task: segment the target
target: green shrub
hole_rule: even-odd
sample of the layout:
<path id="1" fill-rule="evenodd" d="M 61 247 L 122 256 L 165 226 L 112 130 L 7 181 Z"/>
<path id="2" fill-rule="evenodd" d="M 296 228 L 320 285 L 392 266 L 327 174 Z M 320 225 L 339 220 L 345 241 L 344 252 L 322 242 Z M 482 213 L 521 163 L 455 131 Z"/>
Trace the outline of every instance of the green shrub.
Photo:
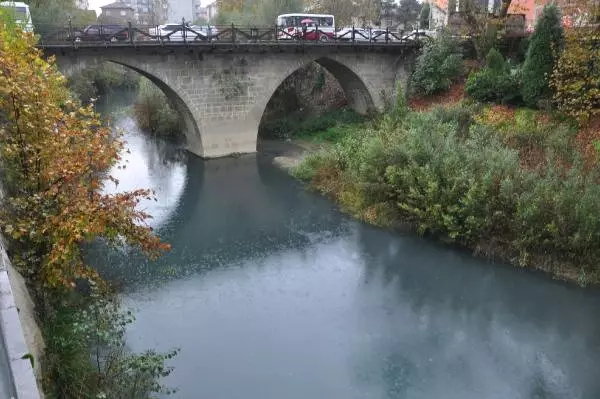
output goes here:
<path id="1" fill-rule="evenodd" d="M 138 84 L 138 77 L 137 73 L 122 66 L 111 63 L 103 63 L 93 68 L 88 68 L 76 73 L 69 78 L 69 87 L 81 101 L 87 102 L 99 95 L 106 94 L 114 90 L 131 90 L 137 88 Z"/>
<path id="2" fill-rule="evenodd" d="M 435 40 L 426 44 L 421 55 L 417 59 L 414 71 L 411 80 L 411 86 L 413 93 L 421 95 L 432 95 L 446 90 L 462 75 L 463 69 L 463 61 L 461 51 L 458 42 L 447 34 L 443 33 Z"/>
<path id="3" fill-rule="evenodd" d="M 296 114 L 289 116 L 268 121 L 261 124 L 259 133 L 261 137 L 279 139 L 286 138 L 298 138 L 317 141 L 324 141 L 333 142 L 343 135 L 345 131 L 353 128 L 352 125 L 359 124 L 365 121 L 367 118 L 348 108 L 328 110 L 319 115 L 309 116 L 303 116 Z"/>
<path id="4" fill-rule="evenodd" d="M 539 106 L 540 101 L 548 101 L 553 96 L 549 86 L 549 79 L 556 63 L 557 55 L 562 45 L 563 37 L 563 28 L 562 28 L 560 11 L 556 5 L 551 4 L 544 7 L 542 14 L 536 24 L 535 30 L 531 38 L 522 71 L 523 75 L 522 94 L 523 99 L 528 106 L 535 107 Z"/>
<path id="5" fill-rule="evenodd" d="M 145 130 L 153 134 L 177 139 L 181 138 L 182 128 L 179 115 L 170 103 L 170 101 L 162 91 L 147 79 L 143 79 L 141 83 L 139 92 L 134 109 L 134 114 L 140 128 Z"/>
<path id="6" fill-rule="evenodd" d="M 46 396 L 52 398 L 151 398 L 156 393 L 165 395 L 175 392 L 162 385 L 161 380 L 170 374 L 173 368 L 166 366 L 166 362 L 178 353 L 178 349 L 163 354 L 151 350 L 138 354 L 133 353 L 126 348 L 126 327 L 135 320 L 130 312 L 123 309 L 115 296 L 94 293 L 90 296 L 85 298 L 78 294 L 71 294 L 66 297 L 52 299 L 52 310 L 45 320 L 45 356 L 43 364 L 45 375 L 48 380 L 45 389 Z"/>
<path id="7" fill-rule="evenodd" d="M 520 90 L 518 76 L 511 75 L 510 69 L 507 63 L 502 56 L 497 50 L 491 49 L 486 59 L 486 65 L 482 70 L 470 73 L 465 86 L 465 91 L 468 95 L 476 100 L 484 102 L 495 102 L 504 103 L 517 102 Z"/>
<path id="8" fill-rule="evenodd" d="M 295 176 L 312 182 L 314 187 L 339 201 L 343 209 L 364 220 L 381 225 L 391 226 L 406 222 L 414 224 L 420 233 L 446 237 L 470 248 L 485 248 L 488 252 L 524 265 L 534 265 L 584 282 L 600 278 L 600 218 L 600 170 L 585 171 L 574 143 L 574 131 L 571 126 L 540 121 L 537 112 L 530 110 L 518 112 L 513 123 L 515 132 L 500 133 L 494 125 L 473 121 L 474 108 L 460 106 L 455 108 L 438 108 L 425 113 L 408 113 L 402 124 L 394 125 L 381 124 L 358 130 L 345 136 L 334 146 L 307 159 L 296 169 Z M 546 159 L 535 169 L 522 169 L 520 151 L 533 143 L 544 151 Z M 461 133 L 466 125 L 468 134 Z M 567 168 L 558 165 L 571 165 Z"/>

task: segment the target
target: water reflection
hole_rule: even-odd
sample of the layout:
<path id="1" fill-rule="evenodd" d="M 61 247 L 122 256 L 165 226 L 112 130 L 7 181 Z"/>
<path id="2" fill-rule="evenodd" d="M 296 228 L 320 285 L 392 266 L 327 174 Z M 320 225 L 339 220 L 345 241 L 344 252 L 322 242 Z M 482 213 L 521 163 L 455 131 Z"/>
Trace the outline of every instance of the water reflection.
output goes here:
<path id="1" fill-rule="evenodd" d="M 462 252 L 409 236 L 396 235 L 347 220 L 326 200 L 308 192 L 260 155 L 204 162 L 193 156 L 167 155 L 169 150 L 131 134 L 129 141 L 133 153 L 119 188 L 145 185 L 158 189 L 158 202 L 147 207 L 158 216 L 159 234 L 173 245 L 172 252 L 152 263 L 137 254 L 113 252 L 97 246 L 87 253 L 105 276 L 121 284 L 126 302 L 137 310 L 137 320 L 128 335 L 133 349 L 182 347 L 181 353 L 173 362 L 175 370 L 166 383 L 180 389 L 175 398 L 274 399 L 338 398 L 425 399 L 450 398 L 583 399 L 600 397 L 600 381 L 594 360 L 600 353 L 598 310 L 600 294 L 593 290 L 581 290 L 524 270 L 489 264 Z"/>
<path id="2" fill-rule="evenodd" d="M 388 332 L 370 344 L 377 349 L 391 354 L 394 360 L 382 357 L 378 366 L 372 365 L 369 370 L 381 370 L 378 377 L 388 385 L 388 392 L 403 393 L 399 397 L 424 398 L 510 398 L 596 398 L 600 391 L 595 363 L 599 348 L 599 324 L 592 316 L 600 304 L 597 292 L 583 291 L 549 279 L 545 276 L 501 266 L 486 264 L 463 253 L 437 246 L 433 251 L 430 243 L 416 238 L 396 237 L 368 227 L 359 226 L 357 242 L 366 257 L 361 294 L 364 298 L 360 302 L 374 307 L 365 311 L 371 329 Z M 399 358 L 402 370 L 412 376 L 407 379 L 400 373 L 389 373 L 389 367 L 397 367 Z M 363 359 L 373 359 L 374 348 L 368 347 Z M 375 312 L 375 308 L 385 308 L 385 312 Z M 362 365 L 363 357 L 356 361 Z M 389 378 L 395 374 L 401 378 Z"/>
<path id="3" fill-rule="evenodd" d="M 141 189 L 152 189 L 158 201 L 146 200 L 141 201 L 140 207 L 150 213 L 154 217 L 148 222 L 152 227 L 159 228 L 169 219 L 169 215 L 175 208 L 179 202 L 185 186 L 186 171 L 185 160 L 188 156 L 183 150 L 179 150 L 169 143 L 149 138 L 139 131 L 134 120 L 128 116 L 124 116 L 116 120 L 115 127 L 125 132 L 123 139 L 126 143 L 126 147 L 133 150 L 122 154 L 122 161 L 111 170 L 110 174 L 118 180 L 118 186 L 108 182 L 104 192 L 111 193 Z"/>

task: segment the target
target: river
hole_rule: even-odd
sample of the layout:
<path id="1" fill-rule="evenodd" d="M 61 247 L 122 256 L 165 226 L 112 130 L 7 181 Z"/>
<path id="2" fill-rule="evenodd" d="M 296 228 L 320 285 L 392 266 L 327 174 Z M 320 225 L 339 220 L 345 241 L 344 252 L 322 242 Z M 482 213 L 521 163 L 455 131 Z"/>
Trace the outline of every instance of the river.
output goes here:
<path id="1" fill-rule="evenodd" d="M 405 399 L 511 399 L 600 398 L 600 370 L 596 364 L 600 354 L 600 292 L 596 289 L 583 289 L 553 280 L 547 275 L 477 259 L 464 252 L 411 235 L 388 232 L 353 221 L 325 199 L 308 191 L 260 154 L 205 162 L 166 143 L 144 137 L 130 118 L 122 114 L 115 119 L 115 125 L 124 129 L 130 151 L 127 168 L 114 173 L 120 181 L 118 190 L 146 187 L 156 189 L 157 201 L 142 204 L 155 217 L 151 223 L 161 237 L 172 244 L 172 251 L 153 263 L 130 251 L 90 252 L 103 275 L 120 287 L 126 305 L 134 309 L 137 319 L 128 332 L 128 342 L 133 350 L 181 348 L 181 353 L 169 363 L 176 368 L 164 383 L 179 390 L 173 398 L 240 399 Z"/>

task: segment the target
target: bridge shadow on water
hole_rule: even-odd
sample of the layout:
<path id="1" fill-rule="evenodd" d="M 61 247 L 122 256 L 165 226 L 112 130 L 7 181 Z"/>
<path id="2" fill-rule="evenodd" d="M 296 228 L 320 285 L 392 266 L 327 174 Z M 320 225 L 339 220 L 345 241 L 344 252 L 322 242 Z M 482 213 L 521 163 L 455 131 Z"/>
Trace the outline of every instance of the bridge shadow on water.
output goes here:
<path id="1" fill-rule="evenodd" d="M 187 171 L 184 188 L 175 208 L 169 212 L 169 218 L 155 230 L 161 238 L 172 245 L 172 250 L 155 261 L 149 261 L 140 253 L 132 249 L 118 250 L 109 249 L 99 242 L 86 249 L 87 258 L 105 277 L 124 289 L 129 286 L 161 284 L 166 279 L 172 279 L 219 267 L 232 267 L 244 260 L 263 257 L 287 249 L 299 249 L 334 236 L 348 229 L 348 222 L 327 200 L 310 193 L 284 172 L 274 167 L 268 158 L 259 154 L 205 161 L 187 152 L 184 166 Z"/>

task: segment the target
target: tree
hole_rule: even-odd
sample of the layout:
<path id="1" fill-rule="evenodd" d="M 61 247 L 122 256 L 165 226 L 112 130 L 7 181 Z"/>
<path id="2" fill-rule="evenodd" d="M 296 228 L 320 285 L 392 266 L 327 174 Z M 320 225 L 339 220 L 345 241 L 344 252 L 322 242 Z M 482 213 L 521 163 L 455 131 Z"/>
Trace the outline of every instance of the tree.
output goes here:
<path id="1" fill-rule="evenodd" d="M 429 7 L 429 2 L 422 6 L 417 0 L 401 0 L 397 11 L 398 13 L 398 21 L 405 24 L 409 23 L 413 23 L 417 21 L 420 17 L 421 9 L 425 7 Z M 427 18 L 429 18 L 429 13 L 427 13 Z"/>
<path id="2" fill-rule="evenodd" d="M 565 47 L 558 59 L 549 84 L 554 91 L 554 101 L 559 110 L 585 123 L 589 118 L 600 114 L 600 56 L 600 48 L 597 44 L 600 35 L 591 28 L 567 29 L 565 33 Z"/>
<path id="3" fill-rule="evenodd" d="M 311 12 L 333 14 L 336 18 L 336 25 L 340 27 L 346 25 L 360 24 L 364 25 L 373 23 L 379 21 L 380 11 L 380 4 L 379 0 L 359 0 L 351 2 L 347 0 L 308 0 L 307 7 Z"/>
<path id="4" fill-rule="evenodd" d="M 237 25 L 270 26 L 275 24 L 277 15 L 285 13 L 301 12 L 303 8 L 303 0 L 245 0 L 240 2 L 230 2 L 226 4 L 224 9 L 220 9 L 216 19 L 217 25 L 228 25 L 232 23 Z"/>
<path id="5" fill-rule="evenodd" d="M 536 25 L 535 30 L 532 36 L 523 67 L 522 74 L 523 83 L 522 88 L 522 93 L 523 99 L 528 106 L 537 107 L 541 100 L 549 100 L 552 96 L 551 90 L 549 86 L 549 78 L 553 70 L 556 63 L 557 55 L 562 45 L 563 37 L 563 29 L 561 23 L 561 15 L 557 6 L 553 4 L 544 7 L 542 14 Z"/>
<path id="6" fill-rule="evenodd" d="M 68 92 L 65 79 L 57 70 L 52 59 L 45 62 L 32 34 L 23 34 L 3 22 L 0 26 L 0 109 L 2 116 L 0 128 L 0 154 L 8 185 L 9 196 L 0 216 L 0 224 L 4 233 L 13 240 L 16 255 L 13 260 L 18 268 L 38 286 L 69 288 L 79 279 L 101 281 L 96 272 L 85 264 L 80 252 L 80 245 L 100 237 L 115 245 L 137 246 L 150 256 L 156 256 L 170 247 L 153 234 L 152 230 L 145 222 L 150 216 L 136 207 L 143 198 L 152 198 L 152 193 L 145 189 L 111 195 L 104 194 L 102 190 L 107 181 L 117 182 L 105 173 L 119 161 L 124 144 L 119 135 L 105 127 L 91 106 L 83 108 Z"/>
<path id="7" fill-rule="evenodd" d="M 446 90 L 462 75 L 463 63 L 461 50 L 458 42 L 452 37 L 445 33 L 443 33 L 436 38 L 433 42 L 426 44 L 422 53 L 417 59 L 416 64 L 411 80 L 411 88 L 414 93 L 420 95 L 432 95 Z"/>

